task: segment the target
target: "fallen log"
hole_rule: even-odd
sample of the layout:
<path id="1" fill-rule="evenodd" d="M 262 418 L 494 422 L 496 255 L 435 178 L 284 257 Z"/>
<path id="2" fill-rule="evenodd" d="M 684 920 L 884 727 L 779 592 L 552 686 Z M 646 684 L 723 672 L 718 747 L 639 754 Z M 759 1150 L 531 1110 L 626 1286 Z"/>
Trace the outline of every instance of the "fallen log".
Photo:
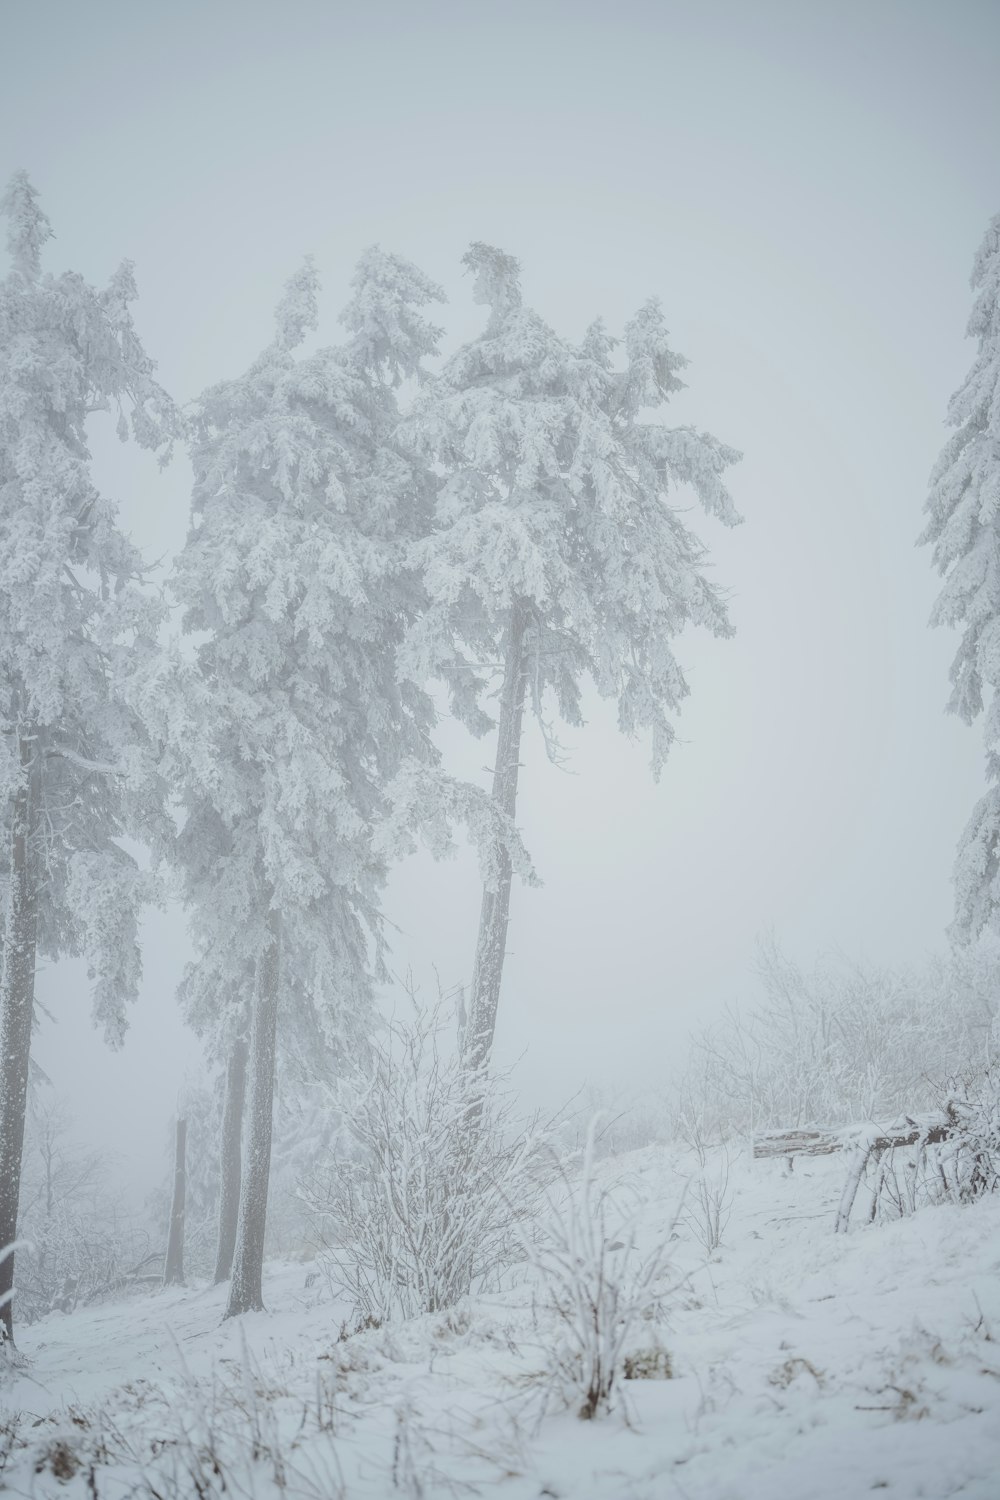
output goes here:
<path id="1" fill-rule="evenodd" d="M 829 1154 L 842 1149 L 846 1143 L 843 1135 L 831 1130 L 812 1130 L 797 1129 L 783 1132 L 770 1132 L 755 1139 L 753 1149 L 753 1158 L 764 1159 L 798 1155 L 816 1155 Z"/>

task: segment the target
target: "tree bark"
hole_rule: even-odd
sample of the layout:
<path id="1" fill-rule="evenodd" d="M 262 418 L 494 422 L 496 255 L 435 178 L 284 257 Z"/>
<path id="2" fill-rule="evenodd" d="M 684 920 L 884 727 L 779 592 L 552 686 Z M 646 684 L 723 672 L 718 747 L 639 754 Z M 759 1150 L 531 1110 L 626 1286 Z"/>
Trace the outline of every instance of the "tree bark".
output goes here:
<path id="1" fill-rule="evenodd" d="M 217 1257 L 214 1275 L 215 1285 L 228 1280 L 231 1274 L 238 1224 L 242 1162 L 242 1128 L 246 1087 L 247 1043 L 245 1036 L 239 1036 L 233 1044 L 227 1067 L 221 1146 L 221 1181 Z"/>
<path id="2" fill-rule="evenodd" d="M 268 916 L 268 942 L 259 964 L 250 1039 L 250 1088 L 246 1158 L 243 1166 L 236 1243 L 226 1318 L 262 1308 L 262 1272 L 271 1150 L 276 1029 L 280 956 L 280 918 L 275 911 Z"/>
<path id="3" fill-rule="evenodd" d="M 36 809 L 37 769 L 36 741 L 22 737 L 18 743 L 22 777 L 14 802 L 10 857 L 10 900 L 0 993 L 0 1252 L 15 1243 L 17 1227 L 33 1016 L 37 937 L 37 901 L 33 849 Z M 0 1258 L 0 1340 L 13 1340 L 13 1300 L 14 1250 Z"/>
<path id="4" fill-rule="evenodd" d="M 496 890 L 484 889 L 473 975 L 469 1018 L 462 1041 L 463 1058 L 471 1071 L 485 1067 L 492 1049 L 506 948 L 512 875 L 511 857 L 505 846 L 499 852 L 500 871 Z M 497 748 L 492 793 L 493 801 L 513 820 L 515 815 L 526 682 L 525 638 L 530 616 L 527 601 L 519 600 L 512 605 L 506 638 Z"/>
<path id="5" fill-rule="evenodd" d="M 176 1128 L 175 1170 L 167 1249 L 163 1279 L 163 1285 L 184 1285 L 183 1259 L 185 1222 L 186 1190 L 186 1120 L 179 1119 Z"/>

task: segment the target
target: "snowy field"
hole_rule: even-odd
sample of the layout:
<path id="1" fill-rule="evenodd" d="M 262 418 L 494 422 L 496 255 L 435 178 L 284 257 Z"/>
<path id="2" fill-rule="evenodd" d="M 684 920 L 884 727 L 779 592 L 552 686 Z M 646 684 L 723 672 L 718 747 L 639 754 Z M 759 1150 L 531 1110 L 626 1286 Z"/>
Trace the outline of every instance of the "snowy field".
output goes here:
<path id="1" fill-rule="evenodd" d="M 696 1216 L 683 1211 L 662 1277 L 662 1316 L 644 1326 L 633 1345 L 668 1350 L 672 1378 L 626 1381 L 617 1411 L 589 1424 L 553 1407 L 545 1360 L 560 1332 L 535 1274 L 524 1271 L 503 1291 L 441 1315 L 341 1337 L 348 1309 L 333 1298 L 313 1265 L 271 1263 L 265 1272 L 268 1312 L 222 1323 L 226 1289 L 194 1286 L 48 1318 L 20 1333 L 24 1368 L 7 1372 L 4 1388 L 3 1484 L 13 1496 L 191 1496 L 420 1497 L 483 1495 L 522 1500 L 849 1500 L 878 1491 L 901 1500 L 996 1500 L 1000 1493 L 1000 1199 L 926 1209 L 905 1220 L 870 1228 L 860 1221 L 846 1238 L 831 1233 L 846 1163 L 832 1156 L 785 1162 L 734 1159 L 729 1170 L 730 1217 L 721 1248 L 707 1259 L 697 1240 Z M 631 1182 L 649 1202 L 642 1235 L 650 1243 L 668 1237 L 691 1159 L 661 1146 L 602 1162 L 600 1177 Z"/>

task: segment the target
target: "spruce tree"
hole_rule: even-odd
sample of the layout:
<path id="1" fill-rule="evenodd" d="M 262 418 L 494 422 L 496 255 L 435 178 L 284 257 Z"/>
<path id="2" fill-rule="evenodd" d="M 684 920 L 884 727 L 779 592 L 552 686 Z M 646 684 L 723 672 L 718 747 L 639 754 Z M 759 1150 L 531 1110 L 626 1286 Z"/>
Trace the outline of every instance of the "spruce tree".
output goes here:
<path id="1" fill-rule="evenodd" d="M 445 680 L 454 712 L 477 734 L 492 726 L 482 702 L 490 680 L 483 664 L 498 663 L 500 680 L 493 800 L 506 821 L 514 822 L 524 714 L 531 713 L 554 757 L 559 751 L 546 717 L 551 705 L 568 725 L 581 725 L 584 681 L 617 704 L 619 727 L 625 734 L 650 733 L 653 776 L 659 776 L 674 736 L 672 718 L 689 690 L 671 642 L 688 622 L 727 636 L 731 630 L 722 594 L 706 577 L 704 548 L 682 519 L 674 490 L 688 484 L 705 510 L 729 526 L 740 520 L 720 476 L 740 455 L 702 431 L 665 426 L 657 414 L 682 384 L 678 372 L 686 362 L 671 350 L 658 302 L 647 302 L 625 328 L 625 366 L 613 365 L 615 341 L 595 322 L 579 347 L 558 336 L 522 300 L 517 260 L 479 242 L 464 256 L 478 300 L 490 310 L 485 332 L 449 359 L 439 377 L 421 393 L 407 425 L 413 441 L 441 475 L 433 529 L 417 548 L 429 604 L 409 634 L 404 660 L 413 675 Z M 464 1050 L 470 1068 L 485 1065 L 492 1047 L 506 944 L 512 871 L 509 853 L 499 849 L 492 879 L 484 887 Z"/>
<path id="2" fill-rule="evenodd" d="M 389 785 L 400 772 L 433 766 L 432 705 L 423 690 L 397 678 L 396 650 L 419 596 L 406 545 L 426 528 L 430 476 L 395 441 L 397 387 L 435 347 L 436 331 L 419 312 L 438 290 L 406 262 L 373 249 L 362 260 L 346 314 L 346 343 L 303 356 L 299 348 L 317 323 L 317 276 L 310 262 L 290 281 L 277 312 L 275 338 L 246 374 L 206 391 L 195 412 L 193 525 L 174 574 L 188 629 L 201 635 L 193 672 L 181 668 L 161 726 L 185 812 L 177 849 L 197 952 L 183 989 L 187 1017 L 226 1055 L 237 1044 L 249 1010 L 248 1114 L 228 1315 L 263 1306 L 261 1281 L 276 1055 L 304 1069 L 364 1044 L 374 982 L 384 975 L 379 899 L 388 857 L 375 837 L 390 819 Z"/>
<path id="3" fill-rule="evenodd" d="M 115 504 L 96 490 L 91 477 L 87 425 L 95 412 L 116 417 L 119 436 L 156 450 L 180 433 L 178 413 L 152 376 L 154 367 L 137 337 L 129 306 L 137 296 L 131 265 L 125 262 L 100 292 L 75 273 L 43 274 L 41 254 L 52 232 L 26 174 L 16 173 L 1 203 L 11 267 L 0 285 L 0 869 L 4 884 L 2 974 L 0 985 L 0 1248 L 15 1241 L 37 959 L 84 955 L 93 985 L 93 1015 L 111 1046 L 120 1046 L 142 973 L 136 930 L 140 908 L 152 893 L 151 881 L 121 844 L 124 836 L 147 843 L 163 840 L 166 816 L 155 756 L 135 704 L 145 681 L 156 676 L 162 606 L 143 584 L 143 560 L 119 526 Z M 12 1254 L 0 1260 L 0 1302 L 6 1336 L 12 1336 Z"/>

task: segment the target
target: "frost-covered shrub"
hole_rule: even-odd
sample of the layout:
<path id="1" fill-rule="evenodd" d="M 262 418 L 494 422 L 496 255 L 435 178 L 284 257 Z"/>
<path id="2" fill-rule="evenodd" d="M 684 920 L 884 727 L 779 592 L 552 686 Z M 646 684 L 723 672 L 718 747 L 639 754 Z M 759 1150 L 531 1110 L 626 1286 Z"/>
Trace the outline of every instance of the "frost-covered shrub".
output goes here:
<path id="1" fill-rule="evenodd" d="M 902 1113 L 932 1108 L 939 1102 L 933 1080 L 987 1065 L 996 1049 L 997 996 L 1000 991 L 1000 948 L 985 943 L 945 960 L 934 960 L 919 971 L 883 968 L 831 958 L 819 962 L 808 974 L 795 965 L 771 942 L 762 945 L 757 966 L 763 994 L 752 1007 L 729 1007 L 722 1021 L 696 1034 L 685 1071 L 675 1091 L 674 1132 L 700 1150 L 736 1135 L 811 1124 L 830 1125 L 892 1118 Z"/>
<path id="2" fill-rule="evenodd" d="M 967 1203 L 997 1191 L 1000 1186 L 1000 1070 L 990 1069 L 952 1082 L 942 1096 L 935 1123 L 929 1125 L 926 1138 L 879 1153 L 873 1151 L 865 1167 L 870 1200 L 869 1221 L 878 1222 L 907 1216 L 922 1207 L 943 1202 Z"/>
<path id="3" fill-rule="evenodd" d="M 148 1234 L 124 1208 L 118 1194 L 109 1186 L 107 1161 L 96 1153 L 85 1151 L 72 1143 L 72 1121 L 59 1104 L 35 1100 L 28 1113 L 23 1163 L 14 1305 L 17 1318 L 27 1325 L 55 1310 L 70 1312 L 78 1305 L 119 1293 L 142 1282 L 144 1275 L 157 1276 L 162 1269 L 162 1245 L 156 1249 Z"/>
<path id="4" fill-rule="evenodd" d="M 681 1217 L 684 1223 L 708 1256 L 720 1249 L 731 1216 L 732 1206 L 732 1192 L 730 1188 L 728 1155 L 723 1151 L 720 1160 L 712 1167 L 704 1160 L 699 1171 L 687 1185 Z"/>
<path id="5" fill-rule="evenodd" d="M 643 1251 L 638 1243 L 643 1208 L 620 1183 L 613 1189 L 600 1186 L 596 1180 L 594 1147 L 600 1126 L 592 1121 L 579 1177 L 574 1183 L 563 1176 L 559 1195 L 550 1194 L 550 1217 L 530 1257 L 541 1280 L 541 1307 L 555 1317 L 558 1332 L 547 1348 L 548 1395 L 559 1405 L 573 1409 L 586 1421 L 612 1410 L 620 1381 L 625 1378 L 665 1378 L 670 1370 L 669 1357 L 649 1332 L 662 1296 L 661 1274 L 665 1267 L 667 1235 L 660 1235 L 652 1248 Z M 634 1347 L 640 1329 L 645 1333 L 641 1347 Z"/>
<path id="6" fill-rule="evenodd" d="M 950 1136 L 939 1148 L 941 1178 L 948 1196 L 960 1202 L 966 1202 L 996 1191 L 1000 1183 L 1000 1069 L 991 1069 L 978 1076 L 963 1080 L 946 1101 L 945 1112 L 952 1123 Z"/>
<path id="7" fill-rule="evenodd" d="M 457 1056 L 443 1055 L 441 1012 L 431 1011 L 408 1023 L 392 1021 L 384 1042 L 371 1050 L 368 1081 L 361 1085 L 349 1120 L 354 1153 L 332 1159 L 303 1183 L 303 1194 L 311 1210 L 321 1255 L 332 1284 L 350 1296 L 359 1320 L 377 1323 L 443 1310 L 488 1283 L 524 1256 L 518 1228 L 536 1209 L 546 1168 L 535 1131 L 515 1125 L 511 1100 L 498 1079 L 465 1069 Z"/>
<path id="8" fill-rule="evenodd" d="M 61 1405 L 39 1414 L 15 1413 L 0 1421 L 0 1489 L 6 1480 L 13 1492 L 49 1497 L 66 1492 L 74 1496 L 129 1496 L 131 1500 L 251 1500 L 277 1496 L 306 1500 L 346 1500 L 347 1488 L 341 1472 L 334 1430 L 337 1421 L 333 1394 L 318 1375 L 311 1390 L 292 1384 L 288 1359 L 281 1368 L 253 1357 L 243 1341 L 238 1359 L 227 1358 L 201 1377 L 191 1371 L 175 1343 L 169 1369 L 159 1371 L 156 1383 L 137 1377 L 93 1405 Z"/>
<path id="9" fill-rule="evenodd" d="M 16 1274 L 14 1306 L 21 1323 L 30 1324 L 54 1310 L 70 1312 L 80 1305 L 121 1294 L 159 1280 L 162 1270 L 162 1249 L 153 1248 L 147 1234 L 109 1194 L 98 1194 L 86 1204 L 58 1207 L 40 1223 L 26 1222 Z"/>

